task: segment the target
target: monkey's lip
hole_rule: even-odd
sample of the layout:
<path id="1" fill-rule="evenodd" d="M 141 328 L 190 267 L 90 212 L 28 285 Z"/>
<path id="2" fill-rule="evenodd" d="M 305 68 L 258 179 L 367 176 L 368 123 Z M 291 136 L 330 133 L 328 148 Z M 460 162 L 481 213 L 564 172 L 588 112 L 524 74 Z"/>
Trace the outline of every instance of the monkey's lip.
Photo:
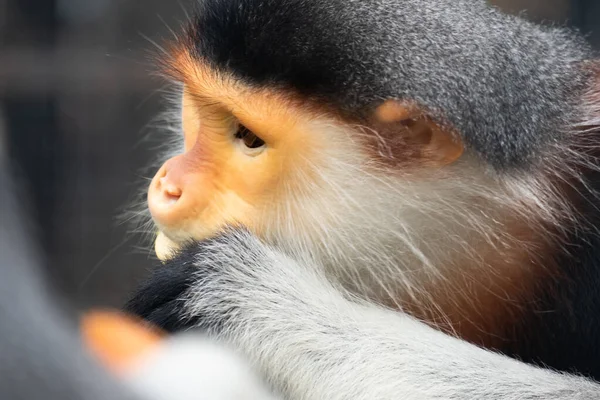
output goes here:
<path id="1" fill-rule="evenodd" d="M 167 237 L 161 230 L 157 236 L 155 243 L 155 253 L 159 260 L 164 261 L 168 260 L 170 258 L 180 249 L 180 245 L 175 242 Z"/>

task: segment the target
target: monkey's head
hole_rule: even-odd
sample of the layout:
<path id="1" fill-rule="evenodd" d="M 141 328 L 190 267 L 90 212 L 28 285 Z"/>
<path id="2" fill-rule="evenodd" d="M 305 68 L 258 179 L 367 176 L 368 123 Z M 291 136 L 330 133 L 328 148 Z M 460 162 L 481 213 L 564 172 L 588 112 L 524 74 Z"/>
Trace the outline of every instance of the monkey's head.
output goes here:
<path id="1" fill-rule="evenodd" d="M 583 67 L 589 51 L 579 40 L 561 30 L 543 29 L 488 8 L 483 2 L 464 1 L 264 0 L 203 1 L 188 31 L 172 47 L 172 56 L 164 62 L 166 72 L 182 85 L 181 106 L 183 152 L 168 160 L 153 178 L 148 195 L 149 208 L 159 231 L 155 252 L 164 259 L 185 242 L 210 237 L 228 226 L 243 226 L 275 246 L 311 259 L 369 291 L 385 292 L 394 286 L 412 290 L 415 274 L 421 282 L 455 273 L 451 268 L 497 263 L 499 268 L 532 256 L 530 251 L 546 240 L 531 232 L 560 222 L 568 213 L 559 189 L 552 179 L 574 171 L 561 157 L 573 152 L 574 123 L 584 120 L 583 96 L 591 83 L 591 74 Z"/>

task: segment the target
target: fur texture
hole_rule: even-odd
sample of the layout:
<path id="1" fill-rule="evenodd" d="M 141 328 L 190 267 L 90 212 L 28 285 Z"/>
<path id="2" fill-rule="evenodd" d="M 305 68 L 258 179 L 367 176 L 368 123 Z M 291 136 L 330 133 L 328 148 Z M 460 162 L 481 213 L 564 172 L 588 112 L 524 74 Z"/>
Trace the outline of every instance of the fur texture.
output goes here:
<path id="1" fill-rule="evenodd" d="M 598 90 L 592 52 L 580 37 L 563 29 L 541 27 L 501 13 L 478 0 L 329 0 L 245 0 L 225 1 L 200 1 L 198 16 L 179 44 L 193 61 L 211 65 L 227 80 L 294 93 L 306 104 L 318 104 L 355 122 L 341 127 L 326 111 L 312 122 L 326 146 L 285 181 L 283 201 L 268 205 L 270 217 L 264 219 L 262 242 L 245 232 L 235 232 L 189 247 L 145 285 L 129 305 L 130 310 L 174 331 L 196 326 L 233 345 L 260 369 L 266 379 L 288 399 L 448 398 L 565 399 L 598 397 L 598 388 L 591 381 L 526 365 L 447 336 L 399 312 L 404 309 L 452 333 L 453 326 L 470 325 L 472 342 L 483 343 L 529 362 L 600 377 L 600 319 L 596 315 L 600 298 L 597 289 L 600 253 L 595 230 L 598 222 L 597 198 Z M 384 158 L 401 156 L 388 137 L 382 137 L 367 124 L 375 106 L 390 98 L 413 103 L 442 126 L 459 133 L 466 146 L 466 154 L 452 166 L 436 170 L 394 170 Z M 370 157 L 360 146 L 376 137 L 380 158 Z"/>
<path id="2" fill-rule="evenodd" d="M 353 116 L 366 112 L 380 101 L 393 98 L 415 102 L 441 122 L 451 124 L 463 137 L 468 146 L 493 167 L 503 169 L 527 166 L 535 157 L 540 158 L 543 147 L 560 138 L 565 126 L 578 120 L 577 103 L 581 97 L 587 77 L 582 62 L 591 58 L 591 51 L 581 38 L 563 29 L 543 28 L 519 18 L 506 15 L 487 5 L 484 0 L 343 0 L 323 1 L 301 0 L 246 0 L 226 1 L 200 0 L 196 19 L 188 37 L 197 57 L 210 62 L 216 67 L 260 86 L 280 86 L 321 102 L 328 102 Z"/>
<path id="3" fill-rule="evenodd" d="M 128 308 L 152 322 L 165 326 L 173 326 L 172 320 L 193 327 L 199 327 L 233 345 L 253 363 L 273 387 L 287 399 L 420 399 L 592 399 L 600 396 L 600 386 L 581 377 L 567 375 L 526 365 L 505 356 L 486 351 L 430 328 L 408 316 L 342 295 L 342 291 L 329 283 L 314 266 L 296 262 L 272 248 L 265 246 L 247 232 L 231 231 L 218 238 L 191 247 L 162 268 L 189 278 L 189 266 L 195 266 L 194 283 L 181 279 L 178 288 L 180 295 L 177 300 L 164 299 L 160 305 L 148 303 L 145 298 L 133 298 Z M 165 274 L 158 274 L 145 285 L 157 292 L 174 290 L 173 280 L 164 278 Z"/>

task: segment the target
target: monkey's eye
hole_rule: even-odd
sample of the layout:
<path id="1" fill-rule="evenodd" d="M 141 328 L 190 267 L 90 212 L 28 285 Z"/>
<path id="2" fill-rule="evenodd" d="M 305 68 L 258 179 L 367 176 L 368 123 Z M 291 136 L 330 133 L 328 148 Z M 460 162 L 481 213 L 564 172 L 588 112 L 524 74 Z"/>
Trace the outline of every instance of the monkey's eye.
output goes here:
<path id="1" fill-rule="evenodd" d="M 242 143 L 247 149 L 255 151 L 261 150 L 265 146 L 265 142 L 246 127 L 240 124 L 237 131 L 235 135 L 236 140 Z"/>

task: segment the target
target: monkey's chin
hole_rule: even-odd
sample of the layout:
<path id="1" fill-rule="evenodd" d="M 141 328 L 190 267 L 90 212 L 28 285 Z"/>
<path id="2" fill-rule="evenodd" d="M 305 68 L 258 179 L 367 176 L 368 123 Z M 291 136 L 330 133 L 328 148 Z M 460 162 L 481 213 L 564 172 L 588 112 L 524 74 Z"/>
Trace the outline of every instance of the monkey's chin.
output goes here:
<path id="1" fill-rule="evenodd" d="M 165 261 L 172 257 L 179 249 L 179 245 L 170 239 L 163 233 L 159 232 L 156 239 L 155 244 L 155 253 L 159 260 Z"/>

